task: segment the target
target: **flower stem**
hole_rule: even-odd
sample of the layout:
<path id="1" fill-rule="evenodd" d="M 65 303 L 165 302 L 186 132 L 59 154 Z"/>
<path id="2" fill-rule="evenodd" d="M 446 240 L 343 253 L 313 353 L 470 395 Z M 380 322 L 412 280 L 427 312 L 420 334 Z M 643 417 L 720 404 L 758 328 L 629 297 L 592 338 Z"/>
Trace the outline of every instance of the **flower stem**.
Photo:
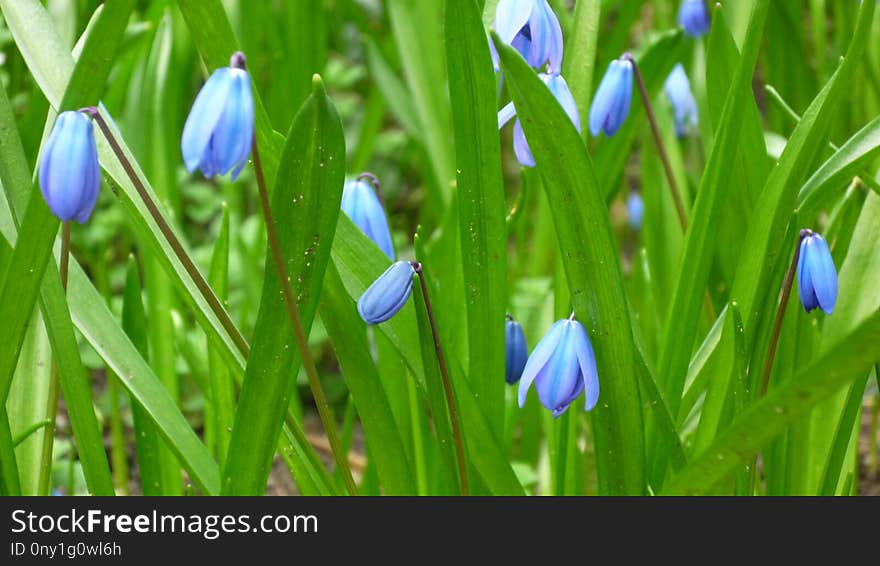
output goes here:
<path id="1" fill-rule="evenodd" d="M 185 270 L 192 279 L 194 283 L 223 327 L 232 339 L 242 356 L 247 357 L 249 350 L 248 344 L 235 325 L 207 282 L 192 261 L 172 229 L 161 213 L 117 141 L 113 132 L 97 108 L 92 107 L 81 110 L 87 113 L 95 120 L 132 183 L 153 219 Z"/>
<path id="2" fill-rule="evenodd" d="M 650 98 L 638 65 L 635 59 L 631 54 L 627 53 L 622 57 L 632 64 L 638 88 L 646 113 L 651 128 L 652 134 L 660 156 L 676 208 L 683 233 L 687 230 L 687 219 L 683 200 L 673 173 L 667 150 L 662 138 Z"/>
<path id="3" fill-rule="evenodd" d="M 461 487 L 461 494 L 466 496 L 470 494 L 467 473 L 467 467 L 463 439 L 460 427 L 458 412 L 453 388 L 445 358 L 441 345 L 439 333 L 430 300 L 426 280 L 421 263 L 412 261 L 412 266 L 419 278 L 424 303 L 431 328 L 436 355 L 443 383 L 447 407 L 449 412 L 457 458 L 459 476 Z"/>
<path id="4" fill-rule="evenodd" d="M 776 315 L 765 360 L 759 388 L 759 398 L 763 397 L 768 389 L 770 376 L 780 336 L 783 321 L 786 308 L 789 301 L 794 279 L 797 269 L 800 254 L 801 240 L 813 232 L 809 230 L 803 229 L 800 233 L 791 264 L 785 276 L 782 286 L 780 302 Z"/>
<path id="5" fill-rule="evenodd" d="M 51 373 L 46 411 L 48 423 L 43 431 L 43 438 L 37 494 L 42 495 L 49 495 L 53 452 L 60 391 L 60 385 L 56 363 L 53 361 L 51 368 Z M 62 233 L 59 271 L 62 286 L 66 293 L 68 279 L 70 240 L 70 221 L 62 222 Z"/>
<path id="6" fill-rule="evenodd" d="M 252 145 L 252 154 L 259 192 L 262 211 L 265 220 L 268 243 L 279 278 L 286 308 L 313 396 L 337 465 L 350 495 L 357 495 L 357 488 L 351 472 L 347 456 L 340 442 L 333 415 L 318 376 L 317 370 L 309 348 L 308 342 L 281 249 L 266 187 L 257 143 L 255 138 Z"/>

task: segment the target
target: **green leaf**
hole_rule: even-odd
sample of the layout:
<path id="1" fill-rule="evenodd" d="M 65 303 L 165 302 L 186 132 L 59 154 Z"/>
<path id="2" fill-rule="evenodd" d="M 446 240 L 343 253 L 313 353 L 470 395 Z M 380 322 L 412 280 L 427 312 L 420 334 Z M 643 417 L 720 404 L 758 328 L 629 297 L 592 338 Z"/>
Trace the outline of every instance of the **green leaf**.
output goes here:
<path id="1" fill-rule="evenodd" d="M 600 28 L 600 2 L 588 2 L 575 3 L 573 28 L 566 38 L 565 49 L 566 56 L 563 61 L 563 74 L 576 102 L 581 120 L 582 137 L 586 140 L 588 135 L 589 111 L 597 60 L 596 54 Z"/>
<path id="2" fill-rule="evenodd" d="M 505 345 L 504 316 L 507 305 L 506 288 L 506 214 L 497 123 L 495 78 L 487 41 L 476 0 L 447 0 L 445 16 L 446 48 L 456 153 L 458 220 L 460 230 L 461 262 L 464 277 L 469 359 L 468 382 L 485 410 L 491 429 L 500 434 L 504 416 L 504 383 Z"/>
<path id="3" fill-rule="evenodd" d="M 0 495 L 9 496 L 20 495 L 21 491 L 16 458 L 10 425 L 5 403 L 0 404 L 0 457 Z"/>
<path id="4" fill-rule="evenodd" d="M 605 196 L 579 134 L 550 91 L 517 52 L 493 36 L 513 101 L 543 179 L 546 193 L 551 208 L 559 246 L 575 313 L 590 334 L 595 349 L 602 392 L 594 414 L 594 431 L 600 492 L 611 494 L 641 494 L 645 491 L 644 462 L 644 436 L 638 380 L 634 360 L 635 352 L 627 303 L 624 293 L 618 252 L 612 233 L 605 202 Z"/>
<path id="5" fill-rule="evenodd" d="M 856 379 L 863 377 L 880 353 L 880 312 L 877 312 L 845 336 L 816 360 L 784 384 L 770 391 L 767 396 L 744 411 L 716 441 L 670 481 L 664 489 L 664 494 L 686 494 L 693 495 L 706 493 L 738 467 L 746 463 L 774 438 L 779 435 L 817 404 Z"/>
<path id="6" fill-rule="evenodd" d="M 323 321 L 329 335 L 363 427 L 371 461 L 375 461 L 380 481 L 388 495 L 416 495 L 415 479 L 386 393 L 370 353 L 365 324 L 360 318 L 354 302 L 347 293 L 335 266 L 331 264 L 327 269 L 320 307 Z"/>
<path id="7" fill-rule="evenodd" d="M 132 399 L 131 407 L 135 440 L 135 447 L 138 464 L 138 470 L 143 496 L 162 495 L 162 473 L 159 458 L 161 444 L 156 428 L 151 420 L 150 414 L 137 400 L 136 395 L 131 395 Z M 131 343 L 143 359 L 148 355 L 147 320 L 142 300 L 140 278 L 133 256 L 129 260 L 123 295 L 122 326 Z"/>
<path id="8" fill-rule="evenodd" d="M 294 119 L 286 142 L 276 185 L 272 195 L 272 207 L 276 225 L 285 229 L 279 231 L 280 244 L 297 298 L 307 335 L 315 314 L 340 210 L 345 164 L 345 145 L 341 123 L 319 77 L 315 75 L 313 92 Z M 266 260 L 263 294 L 237 411 L 224 472 L 223 494 L 261 494 L 264 490 L 300 361 L 285 308 L 275 267 L 270 258 Z"/>
<path id="9" fill-rule="evenodd" d="M 748 92 L 743 86 L 750 83 L 757 58 L 768 7 L 766 2 L 758 2 L 753 10 L 742 57 L 726 99 L 707 165 L 701 180 L 686 237 L 685 244 L 664 330 L 657 373 L 661 380 L 660 385 L 673 415 L 678 414 L 693 345 L 696 340 L 697 329 L 715 246 L 716 227 L 727 193 L 730 189 L 728 167 L 735 157 L 740 136 L 741 114 Z M 651 457 L 652 465 L 651 482 L 656 487 L 660 487 L 665 470 L 665 446 L 653 444 Z"/>
<path id="10" fill-rule="evenodd" d="M 824 206 L 833 201 L 834 196 L 840 194 L 834 192 L 844 186 L 880 153 L 880 116 L 861 129 L 848 140 L 827 160 L 819 168 L 802 186 L 797 197 L 797 213 L 800 218 L 810 219 Z"/>

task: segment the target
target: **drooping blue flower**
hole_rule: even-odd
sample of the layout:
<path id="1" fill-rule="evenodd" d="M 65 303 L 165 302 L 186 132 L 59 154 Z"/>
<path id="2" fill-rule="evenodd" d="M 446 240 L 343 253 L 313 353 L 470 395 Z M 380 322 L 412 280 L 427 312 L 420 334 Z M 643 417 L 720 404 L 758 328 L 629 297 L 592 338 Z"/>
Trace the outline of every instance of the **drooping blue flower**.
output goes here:
<path id="1" fill-rule="evenodd" d="M 95 207 L 100 187 L 100 170 L 93 126 L 90 118 L 80 111 L 66 111 L 58 115 L 52 131 L 42 150 L 39 169 L 39 179 L 41 191 L 48 206 L 54 215 L 64 222 L 72 220 L 82 223 L 87 221 Z"/>
<path id="2" fill-rule="evenodd" d="M 664 90 L 673 107 L 673 111 L 676 134 L 679 138 L 684 138 L 689 128 L 695 128 L 698 124 L 698 110 L 689 80 L 682 65 L 678 63 L 665 81 Z"/>
<path id="3" fill-rule="evenodd" d="M 496 8 L 496 16 L 493 26 L 500 39 L 515 48 L 534 69 L 541 69 L 546 63 L 548 74 L 559 74 L 563 55 L 563 40 L 561 28 L 557 17 L 546 0 L 500 0 Z M 491 40 L 490 48 L 496 72 L 500 70 L 498 55 Z"/>
<path id="4" fill-rule="evenodd" d="M 710 16 L 704 0 L 683 0 L 678 12 L 678 21 L 685 33 L 693 37 L 700 37 L 710 31 Z"/>
<path id="5" fill-rule="evenodd" d="M 345 181 L 341 205 L 341 209 L 392 261 L 395 259 L 393 246 L 385 212 L 372 186 L 362 179 Z"/>
<path id="6" fill-rule="evenodd" d="M 628 197 L 626 205 L 629 225 L 633 230 L 640 230 L 643 224 L 644 208 L 644 202 L 640 194 L 636 192 L 631 192 Z"/>
<path id="7" fill-rule="evenodd" d="M 633 86 L 633 63 L 625 57 L 617 60 L 612 61 L 599 86 L 591 105 L 589 120 L 591 134 L 595 137 L 604 132 L 606 136 L 612 136 L 619 130 L 629 113 L 631 105 Z"/>
<path id="8" fill-rule="evenodd" d="M 822 236 L 806 229 L 801 238 L 798 265 L 798 288 L 802 304 L 807 312 L 820 308 L 827 314 L 831 314 L 836 303 L 838 292 L 838 281 L 836 269 L 829 249 L 825 240 Z"/>
<path id="9" fill-rule="evenodd" d="M 554 418 L 559 417 L 580 394 L 585 391 L 585 410 L 590 411 L 596 404 L 599 394 L 599 383 L 594 352 L 585 328 L 578 321 L 571 319 L 558 320 L 545 337 L 538 344 L 528 359 L 519 384 L 518 397 L 519 406 L 523 408 L 531 383 L 535 382 L 539 398 L 544 407 L 552 411 Z"/>
<path id="10" fill-rule="evenodd" d="M 230 66 L 217 69 L 206 82 L 197 96 L 185 124 L 181 141 L 181 147 L 187 170 L 192 172 L 198 169 L 208 178 L 218 175 L 226 175 L 231 169 L 233 181 L 237 178 L 249 157 L 254 133 L 254 105 L 249 75 L 245 68 L 244 54 L 237 52 L 231 57 Z"/>
<path id="11" fill-rule="evenodd" d="M 514 384 L 519 380 L 523 372 L 528 356 L 528 350 L 522 326 L 517 322 L 508 316 L 505 325 L 505 336 L 506 340 L 505 345 L 506 360 L 505 369 L 505 379 L 508 384 Z"/>
<path id="12" fill-rule="evenodd" d="M 403 306 L 411 294 L 415 270 L 410 261 L 396 261 L 385 272 L 376 279 L 357 301 L 358 312 L 364 321 L 369 324 L 376 324 L 386 321 L 396 314 Z"/>
<path id="13" fill-rule="evenodd" d="M 575 100 L 562 76 L 542 73 L 538 75 L 551 91 L 572 122 L 576 129 L 580 132 L 580 118 Z M 522 166 L 535 167 L 535 162 L 519 120 L 517 119 L 514 126 L 514 133 L 513 138 L 515 155 Z M 512 102 L 501 109 L 498 114 L 499 130 L 516 115 L 516 110 Z"/>

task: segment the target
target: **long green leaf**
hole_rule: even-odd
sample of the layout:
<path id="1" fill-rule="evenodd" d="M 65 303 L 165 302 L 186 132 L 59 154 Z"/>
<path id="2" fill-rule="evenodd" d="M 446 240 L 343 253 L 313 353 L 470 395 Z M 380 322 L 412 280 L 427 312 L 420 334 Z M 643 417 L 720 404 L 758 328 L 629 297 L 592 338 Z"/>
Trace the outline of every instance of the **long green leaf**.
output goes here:
<path id="1" fill-rule="evenodd" d="M 313 92 L 298 113 L 291 126 L 272 198 L 272 208 L 279 231 L 279 239 L 300 307 L 306 332 L 310 329 L 317 307 L 324 274 L 329 258 L 340 209 L 345 163 L 345 146 L 341 123 L 320 79 L 316 76 L 313 83 Z M 250 354 L 240 397 L 224 472 L 223 494 L 260 494 L 264 489 L 300 362 L 285 308 L 274 264 L 267 258 L 262 299 L 254 335 L 254 346 Z"/>
<path id="2" fill-rule="evenodd" d="M 877 312 L 844 337 L 815 361 L 781 386 L 771 391 L 764 399 L 745 410 L 717 440 L 689 465 L 672 479 L 664 490 L 664 494 L 701 494 L 709 491 L 739 466 L 745 464 L 771 440 L 783 432 L 819 402 L 829 397 L 845 385 L 864 375 L 880 354 L 880 312 Z"/>
<path id="3" fill-rule="evenodd" d="M 447 61 L 456 153 L 458 219 L 467 312 L 467 329 L 469 357 L 468 378 L 471 388 L 478 397 L 493 430 L 500 435 L 504 414 L 504 382 L 500 377 L 504 372 L 505 355 L 504 314 L 507 306 L 506 287 L 506 215 L 497 124 L 495 80 L 491 59 L 479 8 L 474 0 L 446 0 L 445 23 Z"/>
<path id="4" fill-rule="evenodd" d="M 727 96 L 708 162 L 701 181 L 686 237 L 684 249 L 664 331 L 657 372 L 660 377 L 662 390 L 674 416 L 678 413 L 688 367 L 697 332 L 697 328 L 715 245 L 715 230 L 729 186 L 728 166 L 736 156 L 741 121 L 740 116 L 748 91 L 744 86 L 750 83 L 757 59 L 768 7 L 766 2 L 758 2 L 753 10 L 742 57 Z M 665 470 L 665 449 L 662 445 L 652 445 L 652 485 L 660 486 Z"/>
<path id="5" fill-rule="evenodd" d="M 509 90 L 544 182 L 545 191 L 550 205 L 574 310 L 591 335 L 596 355 L 602 391 L 595 413 L 594 430 L 600 491 L 609 494 L 641 494 L 645 491 L 644 438 L 638 380 L 634 361 L 635 351 L 618 255 L 605 204 L 605 196 L 579 134 L 549 90 L 515 50 L 503 44 L 493 36 L 509 86 Z"/>
<path id="6" fill-rule="evenodd" d="M 563 74 L 576 101 L 580 116 L 582 136 L 586 139 L 589 134 L 588 125 L 589 108 L 591 99 L 597 60 L 596 53 L 598 45 L 600 26 L 600 1 L 584 1 L 575 3 L 573 30 L 568 34 L 565 45 L 565 51 L 566 55 L 563 61 Z"/>

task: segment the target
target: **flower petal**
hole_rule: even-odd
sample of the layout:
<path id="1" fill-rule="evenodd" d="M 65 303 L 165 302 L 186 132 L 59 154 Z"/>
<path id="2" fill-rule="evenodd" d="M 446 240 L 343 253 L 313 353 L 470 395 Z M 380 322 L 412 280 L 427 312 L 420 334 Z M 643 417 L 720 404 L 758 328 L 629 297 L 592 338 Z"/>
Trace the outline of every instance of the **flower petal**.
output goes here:
<path id="1" fill-rule="evenodd" d="M 516 114 L 516 110 L 514 106 L 513 102 L 510 102 L 502 108 L 498 113 L 498 128 L 500 129 L 504 127 Z"/>
<path id="2" fill-rule="evenodd" d="M 535 167 L 535 161 L 526 138 L 520 121 L 518 119 L 514 126 L 513 138 L 514 142 L 514 150 L 517 158 L 521 165 L 528 167 Z"/>
<path id="3" fill-rule="evenodd" d="M 585 410 L 589 411 L 596 406 L 600 390 L 595 355 L 587 332 L 585 328 L 580 322 L 574 321 L 575 326 L 574 331 L 575 336 L 574 340 L 574 344 L 581 373 L 582 381 L 586 393 L 585 400 Z"/>
<path id="4" fill-rule="evenodd" d="M 521 408 L 524 406 L 529 388 L 539 373 L 547 363 L 558 345 L 564 329 L 565 320 L 560 320 L 553 325 L 550 330 L 541 340 L 532 352 L 527 361 L 520 382 L 518 393 L 518 403 Z"/>
<path id="5" fill-rule="evenodd" d="M 535 4 L 535 0 L 500 0 L 496 8 L 496 15 L 494 24 L 494 28 L 500 39 L 505 43 L 510 44 L 514 38 L 529 20 L 531 14 Z"/>
<path id="6" fill-rule="evenodd" d="M 832 314 L 838 294 L 838 281 L 837 274 L 829 248 L 824 238 L 818 234 L 811 236 L 813 249 L 807 258 L 809 274 L 818 304 L 826 314 Z"/>
<path id="7" fill-rule="evenodd" d="M 561 414 L 582 389 L 583 385 L 580 375 L 580 369 L 575 345 L 573 321 L 566 320 L 563 328 L 563 332 L 558 345 L 551 357 L 538 374 L 535 381 L 537 391 L 542 404 L 548 409 Z"/>
<path id="8" fill-rule="evenodd" d="M 386 321 L 396 314 L 405 304 L 411 293 L 413 282 L 414 269 L 409 261 L 398 261 L 393 264 L 381 275 L 371 285 L 358 300 L 357 305 L 358 311 L 364 321 L 370 324 L 376 324 Z"/>
<path id="9" fill-rule="evenodd" d="M 192 172 L 199 167 L 204 155 L 208 152 L 210 143 L 214 130 L 224 111 L 228 98 L 233 86 L 231 75 L 232 69 L 224 67 L 216 70 L 206 82 L 197 96 L 185 124 L 181 140 L 181 147 L 185 163 L 188 171 Z M 209 175 L 203 171 L 209 177 L 214 175 Z"/>

